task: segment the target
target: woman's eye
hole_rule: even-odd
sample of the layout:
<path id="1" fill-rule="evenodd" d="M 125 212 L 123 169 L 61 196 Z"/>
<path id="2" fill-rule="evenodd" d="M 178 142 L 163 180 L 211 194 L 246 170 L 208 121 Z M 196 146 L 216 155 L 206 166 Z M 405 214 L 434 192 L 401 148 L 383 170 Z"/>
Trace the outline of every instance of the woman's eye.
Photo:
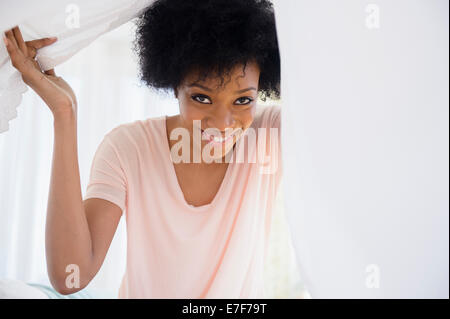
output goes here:
<path id="1" fill-rule="evenodd" d="M 193 98 L 192 99 L 200 103 L 205 104 L 211 104 L 211 102 L 206 96 L 200 95 L 195 95 L 191 97 Z"/>
<path id="2" fill-rule="evenodd" d="M 245 105 L 249 104 L 254 100 L 247 97 L 242 97 L 236 100 L 236 101 L 238 105 Z"/>

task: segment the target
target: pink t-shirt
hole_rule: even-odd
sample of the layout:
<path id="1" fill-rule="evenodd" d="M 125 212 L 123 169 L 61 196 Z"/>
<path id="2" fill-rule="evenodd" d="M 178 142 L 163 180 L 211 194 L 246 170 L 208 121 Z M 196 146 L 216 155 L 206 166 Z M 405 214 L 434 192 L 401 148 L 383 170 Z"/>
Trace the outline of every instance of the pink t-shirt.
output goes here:
<path id="1" fill-rule="evenodd" d="M 207 205 L 196 207 L 187 204 L 177 180 L 171 157 L 166 131 L 166 116 L 137 121 L 120 125 L 106 135 L 96 151 L 92 165 L 85 198 L 99 198 L 107 200 L 119 206 L 125 214 L 127 229 L 127 264 L 119 292 L 119 298 L 265 298 L 263 272 L 274 203 L 282 173 L 280 134 L 280 106 L 258 106 L 253 123 L 238 142 L 233 151 L 233 158 L 228 167 L 223 181 L 213 201 Z M 267 157 L 261 145 L 265 145 Z M 251 142 L 256 135 L 256 144 Z"/>

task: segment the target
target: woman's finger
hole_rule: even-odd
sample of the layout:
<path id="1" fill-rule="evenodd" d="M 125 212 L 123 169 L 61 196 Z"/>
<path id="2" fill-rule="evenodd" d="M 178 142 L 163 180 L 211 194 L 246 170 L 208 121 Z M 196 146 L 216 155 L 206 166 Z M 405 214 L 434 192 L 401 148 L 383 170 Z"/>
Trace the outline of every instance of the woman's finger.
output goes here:
<path id="1" fill-rule="evenodd" d="M 54 69 L 51 69 L 43 72 L 48 75 L 56 76 Z"/>
<path id="2" fill-rule="evenodd" d="M 9 42 L 13 47 L 18 48 L 17 42 L 12 31 L 13 30 L 9 30 L 5 32 L 6 37 L 8 38 Z"/>
<path id="3" fill-rule="evenodd" d="M 12 41 L 8 35 L 6 31 L 4 34 L 4 42 L 8 53 L 10 57 L 12 62 L 18 58 L 19 51 L 16 45 L 14 45 Z"/>
<path id="4" fill-rule="evenodd" d="M 51 37 L 53 38 L 45 38 L 29 41 L 26 42 L 26 44 L 33 47 L 37 50 L 45 46 L 47 46 L 54 43 L 58 39 L 55 37 Z"/>
<path id="5" fill-rule="evenodd" d="M 33 59 L 35 58 L 37 54 L 37 50 L 32 46 L 29 46 L 28 44 L 27 48 L 27 52 L 29 57 Z"/>
<path id="6" fill-rule="evenodd" d="M 18 26 L 17 26 L 13 28 L 13 33 L 18 44 L 18 46 L 27 57 L 27 47 L 24 41 L 20 30 Z"/>
<path id="7" fill-rule="evenodd" d="M 25 71 L 24 70 L 25 64 L 24 62 L 25 58 L 24 56 L 19 49 L 12 41 L 10 36 L 8 36 L 5 32 L 6 36 L 4 39 L 7 51 L 10 57 L 12 65 L 21 72 Z"/>

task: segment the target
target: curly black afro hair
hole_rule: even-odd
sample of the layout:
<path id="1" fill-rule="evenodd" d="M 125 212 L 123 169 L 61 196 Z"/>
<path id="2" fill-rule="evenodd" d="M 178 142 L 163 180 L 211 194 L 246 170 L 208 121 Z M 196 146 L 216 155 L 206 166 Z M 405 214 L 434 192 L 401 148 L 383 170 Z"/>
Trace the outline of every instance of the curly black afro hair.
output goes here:
<path id="1" fill-rule="evenodd" d="M 151 88 L 168 92 L 172 92 L 182 83 L 185 76 L 194 69 L 200 72 L 199 81 L 211 76 L 220 78 L 223 85 L 224 78 L 235 66 L 240 65 L 246 66 L 249 61 L 256 62 L 261 70 L 259 82 L 259 96 L 263 101 L 267 97 L 274 99 L 280 99 L 280 60 L 273 7 L 272 3 L 267 0 L 156 0 L 137 20 L 136 38 L 134 42 L 134 50 L 137 54 L 140 68 L 140 76 L 143 82 Z"/>

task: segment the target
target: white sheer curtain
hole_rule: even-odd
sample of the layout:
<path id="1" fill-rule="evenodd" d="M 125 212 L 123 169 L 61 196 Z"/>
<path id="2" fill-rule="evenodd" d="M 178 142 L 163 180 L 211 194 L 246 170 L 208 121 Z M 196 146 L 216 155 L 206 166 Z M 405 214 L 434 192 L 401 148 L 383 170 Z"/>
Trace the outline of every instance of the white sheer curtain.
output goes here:
<path id="1" fill-rule="evenodd" d="M 448 298 L 449 294 L 449 21 L 449 2 L 445 0 L 379 0 L 370 2 L 349 0 L 276 0 L 275 7 L 282 65 L 283 125 L 283 153 L 285 172 L 286 209 L 302 274 L 312 298 Z"/>
<path id="2" fill-rule="evenodd" d="M 7 278 L 39 283 L 48 284 L 46 269 L 44 237 L 47 199 L 50 178 L 53 135 L 53 124 L 51 114 L 47 107 L 32 90 L 28 90 L 18 110 L 18 118 L 11 122 L 9 131 L 0 135 L 0 279 Z M 178 113 L 178 101 L 171 97 L 156 95 L 140 84 L 137 78 L 137 64 L 131 50 L 134 26 L 131 22 L 103 36 L 64 64 L 56 68 L 57 74 L 63 77 L 73 87 L 79 101 L 78 116 L 78 147 L 82 190 L 84 194 L 94 153 L 104 134 L 119 124 L 165 114 L 172 115 Z M 300 279 L 280 198 L 275 216 L 268 260 L 266 267 L 266 287 L 270 297 L 302 297 L 304 292 Z M 103 266 L 88 288 L 112 296 L 116 294 L 125 268 L 126 246 L 126 232 L 124 219 L 122 219 Z"/>

